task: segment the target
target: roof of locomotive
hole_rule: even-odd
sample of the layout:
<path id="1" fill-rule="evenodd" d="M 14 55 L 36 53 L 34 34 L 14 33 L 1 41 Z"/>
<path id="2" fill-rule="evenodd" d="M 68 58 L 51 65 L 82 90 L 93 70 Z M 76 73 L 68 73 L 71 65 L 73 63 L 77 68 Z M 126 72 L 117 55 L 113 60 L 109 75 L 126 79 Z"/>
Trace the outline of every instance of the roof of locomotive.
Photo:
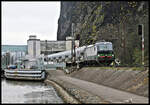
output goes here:
<path id="1" fill-rule="evenodd" d="M 112 44 L 112 42 L 98 42 L 94 45 L 103 44 Z"/>

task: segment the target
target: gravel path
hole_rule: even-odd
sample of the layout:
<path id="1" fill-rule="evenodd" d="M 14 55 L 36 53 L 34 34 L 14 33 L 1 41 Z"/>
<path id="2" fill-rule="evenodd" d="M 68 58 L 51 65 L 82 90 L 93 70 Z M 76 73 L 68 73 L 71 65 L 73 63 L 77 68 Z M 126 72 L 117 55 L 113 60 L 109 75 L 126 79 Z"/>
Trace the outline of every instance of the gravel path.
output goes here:
<path id="1" fill-rule="evenodd" d="M 126 100 L 132 100 L 132 103 L 148 103 L 148 98 L 146 97 L 140 96 L 126 92 L 115 89 L 101 85 L 96 84 L 91 82 L 86 81 L 74 78 L 65 76 L 57 76 L 57 78 L 59 78 L 61 80 L 66 81 L 72 84 L 76 85 L 81 88 L 86 90 L 87 91 L 88 91 L 98 96 L 103 98 L 105 100 L 111 103 L 124 103 L 128 101 Z"/>

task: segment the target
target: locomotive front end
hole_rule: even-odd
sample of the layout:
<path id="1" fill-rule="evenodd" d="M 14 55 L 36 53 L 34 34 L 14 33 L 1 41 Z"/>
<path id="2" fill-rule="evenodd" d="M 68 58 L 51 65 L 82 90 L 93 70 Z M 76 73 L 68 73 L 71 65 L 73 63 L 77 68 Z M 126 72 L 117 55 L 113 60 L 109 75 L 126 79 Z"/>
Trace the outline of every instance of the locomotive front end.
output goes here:
<path id="1" fill-rule="evenodd" d="M 113 50 L 113 47 L 111 42 L 99 42 L 101 43 L 96 43 L 97 51 L 97 62 L 101 64 L 108 65 L 109 65 L 113 62 L 115 58 Z"/>

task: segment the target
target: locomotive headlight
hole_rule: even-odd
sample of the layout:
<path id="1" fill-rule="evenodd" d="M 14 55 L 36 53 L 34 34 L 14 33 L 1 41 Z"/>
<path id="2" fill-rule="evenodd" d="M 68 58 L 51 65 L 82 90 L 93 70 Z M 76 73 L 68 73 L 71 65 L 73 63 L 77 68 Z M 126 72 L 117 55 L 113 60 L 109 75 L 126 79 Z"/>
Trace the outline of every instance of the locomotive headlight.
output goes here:
<path id="1" fill-rule="evenodd" d="M 114 57 L 114 54 L 111 55 Z"/>

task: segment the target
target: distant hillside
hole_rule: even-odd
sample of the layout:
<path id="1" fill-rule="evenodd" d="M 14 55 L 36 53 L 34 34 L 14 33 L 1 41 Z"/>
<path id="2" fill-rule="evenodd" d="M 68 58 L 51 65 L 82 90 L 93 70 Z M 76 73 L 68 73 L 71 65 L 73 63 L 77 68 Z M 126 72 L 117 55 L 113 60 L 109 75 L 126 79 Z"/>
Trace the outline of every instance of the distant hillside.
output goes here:
<path id="1" fill-rule="evenodd" d="M 76 38 L 80 39 L 80 46 L 92 44 L 96 42 L 97 41 L 104 39 L 104 40 L 113 42 L 114 46 L 114 50 L 117 58 L 119 58 L 123 64 L 135 65 L 136 64 L 141 64 L 141 36 L 139 36 L 137 32 L 137 28 L 139 24 L 144 24 L 145 48 L 145 61 L 147 65 L 149 61 L 149 48 L 148 50 L 149 42 L 149 22 L 148 18 L 149 18 L 148 12 L 149 2 L 143 1 L 139 2 L 135 1 L 123 1 L 105 2 L 107 1 L 99 2 L 69 2 L 63 1 L 65 2 L 61 2 L 61 9 L 60 16 L 58 21 L 58 25 L 57 40 L 65 40 L 66 36 L 71 36 L 71 24 L 75 22 L 75 32 Z"/>
<path id="2" fill-rule="evenodd" d="M 8 52 L 6 51 L 13 52 L 27 52 L 27 45 L 1 45 L 2 49 L 1 47 L 3 53 L 4 52 Z"/>

